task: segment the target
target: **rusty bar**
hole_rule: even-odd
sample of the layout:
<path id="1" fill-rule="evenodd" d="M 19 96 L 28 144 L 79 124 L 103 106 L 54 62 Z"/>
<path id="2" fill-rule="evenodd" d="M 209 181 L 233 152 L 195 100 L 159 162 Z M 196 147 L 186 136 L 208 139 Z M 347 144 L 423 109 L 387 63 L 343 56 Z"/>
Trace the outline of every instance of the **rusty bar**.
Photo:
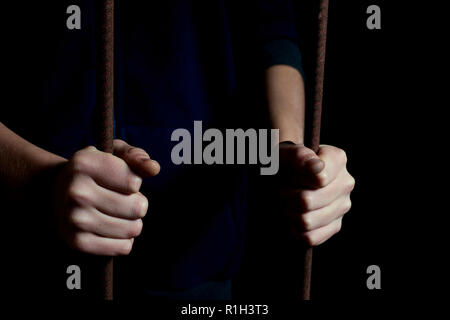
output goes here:
<path id="1" fill-rule="evenodd" d="M 98 121 L 95 130 L 97 148 L 108 153 L 113 153 L 113 134 L 114 82 L 114 0 L 96 0 L 98 6 L 97 11 L 98 15 L 97 42 L 98 46 L 97 59 L 97 95 Z M 104 300 L 113 300 L 113 257 L 102 257 L 101 276 L 101 292 Z"/>
<path id="2" fill-rule="evenodd" d="M 329 0 L 320 0 L 320 6 L 318 18 L 318 34 L 316 60 L 314 92 L 314 101 L 312 118 L 312 122 L 309 128 L 310 131 L 308 135 L 309 139 L 305 145 L 317 153 L 319 149 L 320 140 L 321 118 L 322 113 L 323 93 L 324 78 L 325 64 L 326 50 L 327 32 L 328 18 Z M 304 251 L 304 262 L 302 292 L 302 300 L 310 300 L 310 299 L 312 264 L 312 258 L 313 250 L 311 246 Z"/>

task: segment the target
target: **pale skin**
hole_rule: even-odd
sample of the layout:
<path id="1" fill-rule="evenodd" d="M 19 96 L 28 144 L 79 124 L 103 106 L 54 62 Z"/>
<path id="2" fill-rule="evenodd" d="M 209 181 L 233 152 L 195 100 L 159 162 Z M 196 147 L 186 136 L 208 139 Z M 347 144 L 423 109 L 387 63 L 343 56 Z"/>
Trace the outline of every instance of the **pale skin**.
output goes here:
<path id="1" fill-rule="evenodd" d="M 132 250 L 134 238 L 138 237 L 143 227 L 142 219 L 146 214 L 149 200 L 139 192 L 142 179 L 158 174 L 160 167 L 156 161 L 151 159 L 145 150 L 130 146 L 122 140 L 114 140 L 114 154 L 106 154 L 91 146 L 77 152 L 68 160 L 42 149 L 25 140 L 0 123 L 0 181 L 19 193 L 25 185 L 39 173 L 49 168 L 59 168 L 54 179 L 53 204 L 55 221 L 59 234 L 70 247 L 85 253 L 113 256 L 129 254 Z M 291 223 L 292 235 L 303 238 L 309 245 L 319 245 L 340 230 L 343 216 L 351 207 L 350 194 L 354 186 L 354 178 L 347 172 L 345 152 L 338 148 L 322 145 L 317 155 L 311 150 L 303 146 L 304 110 L 304 98 L 303 81 L 299 72 L 292 67 L 279 65 L 267 69 L 266 76 L 268 105 L 273 127 L 280 129 L 280 141 L 292 141 L 295 145 L 280 145 L 280 155 L 281 165 L 293 171 L 294 180 L 281 187 L 281 196 L 284 202 L 285 213 Z"/>
<path id="2" fill-rule="evenodd" d="M 53 202 L 53 213 L 58 231 L 64 241 L 74 249 L 88 254 L 113 256 L 126 255 L 131 252 L 134 240 L 141 233 L 143 225 L 142 219 L 146 214 L 148 206 L 148 199 L 139 192 L 143 178 L 157 175 L 161 167 L 143 149 L 132 147 L 121 140 L 114 140 L 114 155 L 102 152 L 91 146 L 76 152 L 69 160 L 41 149 L 18 136 L 0 122 L 0 179 L 17 192 L 21 192 L 22 187 L 39 172 L 52 167 L 60 168 L 54 180 L 54 190 L 51 190 Z"/>
<path id="3" fill-rule="evenodd" d="M 139 190 L 142 183 L 142 178 L 157 175 L 160 169 L 158 163 L 151 159 L 143 149 L 131 147 L 122 140 L 114 140 L 114 155 L 104 153 L 91 146 L 76 153 L 67 163 L 56 180 L 55 199 L 54 205 L 58 230 L 63 239 L 73 248 L 87 253 L 98 255 L 126 255 L 131 252 L 134 239 L 141 234 L 143 226 L 142 218 L 146 215 L 148 207 L 148 199 Z"/>
<path id="4" fill-rule="evenodd" d="M 295 237 L 303 239 L 308 245 L 316 246 L 321 244 L 341 230 L 343 216 L 351 209 L 350 195 L 355 185 L 355 180 L 347 170 L 347 156 L 343 150 L 333 146 L 321 145 L 317 154 L 304 146 L 304 129 L 305 107 L 304 86 L 301 74 L 295 69 L 289 66 L 279 65 L 266 69 L 266 89 L 268 106 L 273 128 L 280 128 L 280 142 L 289 141 L 295 144 L 280 144 L 280 160 L 281 166 L 289 175 L 289 179 L 280 187 L 280 196 L 282 201 L 284 214 L 288 217 L 291 234 Z"/>

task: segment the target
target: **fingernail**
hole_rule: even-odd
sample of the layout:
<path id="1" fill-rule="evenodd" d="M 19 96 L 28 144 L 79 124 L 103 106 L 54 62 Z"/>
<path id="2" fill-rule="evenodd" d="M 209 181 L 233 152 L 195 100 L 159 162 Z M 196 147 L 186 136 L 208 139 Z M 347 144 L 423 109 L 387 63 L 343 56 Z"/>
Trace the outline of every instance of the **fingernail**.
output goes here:
<path id="1" fill-rule="evenodd" d="M 143 203 L 141 205 L 141 210 L 140 215 L 142 219 L 146 214 L 148 209 L 148 199 L 147 201 L 143 201 Z"/>
<path id="2" fill-rule="evenodd" d="M 155 160 L 151 160 L 152 162 L 152 166 L 154 167 L 157 172 L 156 174 L 159 173 L 159 172 L 161 168 L 160 164 L 156 161 Z"/>

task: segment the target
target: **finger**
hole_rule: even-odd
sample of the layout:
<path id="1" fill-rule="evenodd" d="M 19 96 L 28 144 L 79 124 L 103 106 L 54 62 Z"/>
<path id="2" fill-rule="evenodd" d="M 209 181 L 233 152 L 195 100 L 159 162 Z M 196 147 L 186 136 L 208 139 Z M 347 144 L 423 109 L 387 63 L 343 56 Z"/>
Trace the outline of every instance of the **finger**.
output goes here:
<path id="1" fill-rule="evenodd" d="M 322 171 L 323 165 L 318 156 L 310 149 L 301 144 L 280 144 L 280 150 L 279 148 L 281 165 L 287 165 L 295 168 L 299 171 L 311 171 L 311 173 L 316 173 Z"/>
<path id="2" fill-rule="evenodd" d="M 140 192 L 129 194 L 125 194 L 109 190 L 101 186 L 97 185 L 95 181 L 90 177 L 85 175 L 78 175 L 69 189 L 67 195 L 67 200 L 69 204 L 74 204 L 85 208 L 89 207 L 93 207 L 107 215 L 125 219 L 138 219 L 144 217 L 148 208 L 148 199 Z"/>
<path id="3" fill-rule="evenodd" d="M 87 253 L 95 255 L 116 256 L 127 255 L 131 252 L 134 240 L 135 239 L 114 239 L 102 237 L 96 235 L 91 233 L 85 232 L 76 232 L 73 237 L 68 243 L 75 249 Z"/>
<path id="4" fill-rule="evenodd" d="M 342 197 L 342 198 L 323 208 L 313 211 L 309 212 L 299 215 L 297 215 L 296 219 L 302 231 L 312 231 L 328 225 L 334 221 L 340 218 L 350 210 L 351 206 L 351 202 L 349 197 Z"/>
<path id="5" fill-rule="evenodd" d="M 317 246 L 323 243 L 341 230 L 342 224 L 342 217 L 325 226 L 318 229 L 312 231 L 302 232 L 300 233 L 296 230 L 292 229 L 291 233 L 294 237 L 298 239 L 302 239 L 307 245 L 312 246 Z"/>
<path id="6" fill-rule="evenodd" d="M 281 160 L 280 171 L 282 176 L 286 183 L 292 186 L 315 186 L 315 176 L 323 170 L 324 166 L 323 162 L 312 150 L 301 145 L 288 145 L 280 145 L 280 162 Z"/>
<path id="7" fill-rule="evenodd" d="M 139 236 L 142 230 L 143 223 L 141 219 L 132 220 L 120 219 L 106 215 L 93 208 L 86 209 L 84 208 L 76 208 L 70 215 L 70 225 L 74 226 L 76 229 L 95 234 L 102 237 L 117 239 L 130 239 Z"/>
<path id="8" fill-rule="evenodd" d="M 292 214 L 304 213 L 322 208 L 329 205 L 344 195 L 349 194 L 354 187 L 354 179 L 350 176 L 346 170 L 344 169 L 336 179 L 326 186 L 322 188 L 313 190 L 311 189 L 284 189 L 280 191 L 284 208 L 287 213 L 294 213 Z"/>
<path id="9" fill-rule="evenodd" d="M 111 190 L 127 194 L 138 192 L 143 179 L 131 170 L 125 161 L 111 154 L 102 152 L 91 146 L 76 153 L 72 158 L 70 162 L 71 168 L 74 172 L 78 172 L 90 176 L 99 185 Z"/>
<path id="10" fill-rule="evenodd" d="M 116 139 L 114 142 L 114 154 L 119 157 L 123 159 L 131 168 L 143 178 L 157 175 L 160 170 L 160 166 L 158 162 L 154 160 L 152 160 L 146 151 L 140 148 L 130 146 L 126 142 L 122 140 Z"/>
<path id="11" fill-rule="evenodd" d="M 314 181 L 315 182 L 314 186 L 320 188 L 326 186 L 332 182 L 342 170 L 346 166 L 347 160 L 346 154 L 343 150 L 333 146 L 321 145 L 318 153 L 318 157 L 322 160 L 324 164 L 324 170 L 316 174 Z"/>
<path id="12" fill-rule="evenodd" d="M 135 220 L 136 219 L 142 218 L 146 215 L 148 208 L 148 199 L 140 192 L 128 195 L 118 193 L 101 187 L 97 187 L 94 192 L 97 193 L 94 195 L 97 200 L 93 203 L 91 205 L 106 215 L 118 218 Z"/>

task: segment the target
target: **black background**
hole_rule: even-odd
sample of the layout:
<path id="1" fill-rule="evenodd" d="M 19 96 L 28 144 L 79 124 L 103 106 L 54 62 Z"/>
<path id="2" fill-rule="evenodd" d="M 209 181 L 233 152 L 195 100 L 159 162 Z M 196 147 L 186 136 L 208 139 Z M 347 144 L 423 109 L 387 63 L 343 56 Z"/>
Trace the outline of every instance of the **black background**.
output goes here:
<path id="1" fill-rule="evenodd" d="M 431 186 L 422 186 L 423 177 L 435 168 L 427 162 L 432 158 L 429 152 L 430 141 L 424 137 L 430 125 L 428 107 L 434 107 L 426 91 L 434 79 L 428 73 L 430 59 L 424 53 L 434 52 L 430 43 L 434 41 L 430 23 L 437 9 L 430 5 L 416 4 L 409 1 L 331 1 L 329 22 L 322 132 L 322 143 L 342 147 L 347 153 L 349 170 L 356 180 L 356 188 L 352 196 L 353 208 L 345 218 L 341 232 L 315 250 L 313 260 L 312 299 L 318 302 L 325 299 L 396 298 L 405 296 L 422 297 L 419 287 L 429 281 L 423 268 L 422 257 L 429 258 L 428 247 L 437 240 L 424 235 L 426 231 L 434 230 L 429 227 L 430 220 L 422 217 L 430 209 L 424 190 Z M 254 177 L 251 210 L 249 221 L 249 236 L 243 266 L 234 283 L 234 292 L 237 299 L 257 303 L 296 300 L 299 294 L 299 259 L 301 255 L 298 245 L 283 237 L 273 220 L 274 209 L 261 200 L 269 198 L 270 186 L 260 177 Z M 311 96 L 313 66 L 315 50 L 315 28 L 317 9 L 312 1 L 293 1 L 296 14 L 308 95 Z M 366 8 L 373 4 L 380 5 L 382 13 L 382 30 L 368 30 L 366 26 Z M 373 264 L 381 267 L 381 290 L 368 290 L 366 286 L 366 268 Z M 12 269 L 17 262 L 28 283 L 33 283 L 33 264 L 23 252 L 21 260 L 4 260 Z M 11 237 L 20 237 L 20 232 L 5 232 L 6 249 L 13 251 Z M 2 20 L 2 30 L 12 40 L 15 26 Z M 34 287 L 29 290 L 33 292 L 45 291 L 45 287 Z M 11 218 L 12 223 L 19 223 L 21 219 Z M 23 43 L 21 39 L 15 39 L 12 43 Z M 33 298 L 24 290 L 24 297 Z M 433 292 L 427 291 L 426 296 L 430 296 Z"/>
<path id="2" fill-rule="evenodd" d="M 341 232 L 313 251 L 312 299 L 316 301 L 327 300 L 383 299 L 430 298 L 437 292 L 431 290 L 421 291 L 432 282 L 424 267 L 432 267 L 430 248 L 437 243 L 435 236 L 425 236 L 436 227 L 430 227 L 426 215 L 432 209 L 426 195 L 432 184 L 422 184 L 428 163 L 425 155 L 429 153 L 432 140 L 425 138 L 430 127 L 428 106 L 432 103 L 427 91 L 431 78 L 426 71 L 430 69 L 428 53 L 434 54 L 433 38 L 438 34 L 430 31 L 431 24 L 437 15 L 436 8 L 413 2 L 397 1 L 330 1 L 326 69 L 321 142 L 343 148 L 347 152 L 349 172 L 356 178 L 356 187 L 352 195 L 352 209 L 344 218 Z M 258 297 L 279 301 L 298 300 L 301 280 L 300 247 L 273 230 L 273 212 L 276 208 L 260 205 L 260 200 L 271 196 L 269 191 L 259 190 L 253 194 L 254 198 L 246 260 L 235 289 L 243 298 Z M 315 33 L 318 1 L 293 1 L 297 19 L 299 38 L 306 75 L 306 86 L 309 99 L 312 93 L 315 50 Z M 381 8 L 382 30 L 369 30 L 366 26 L 367 6 L 377 4 Z M 368 290 L 366 268 L 373 263 L 381 268 L 381 290 Z M 257 181 L 256 185 L 262 186 L 265 181 Z"/>

